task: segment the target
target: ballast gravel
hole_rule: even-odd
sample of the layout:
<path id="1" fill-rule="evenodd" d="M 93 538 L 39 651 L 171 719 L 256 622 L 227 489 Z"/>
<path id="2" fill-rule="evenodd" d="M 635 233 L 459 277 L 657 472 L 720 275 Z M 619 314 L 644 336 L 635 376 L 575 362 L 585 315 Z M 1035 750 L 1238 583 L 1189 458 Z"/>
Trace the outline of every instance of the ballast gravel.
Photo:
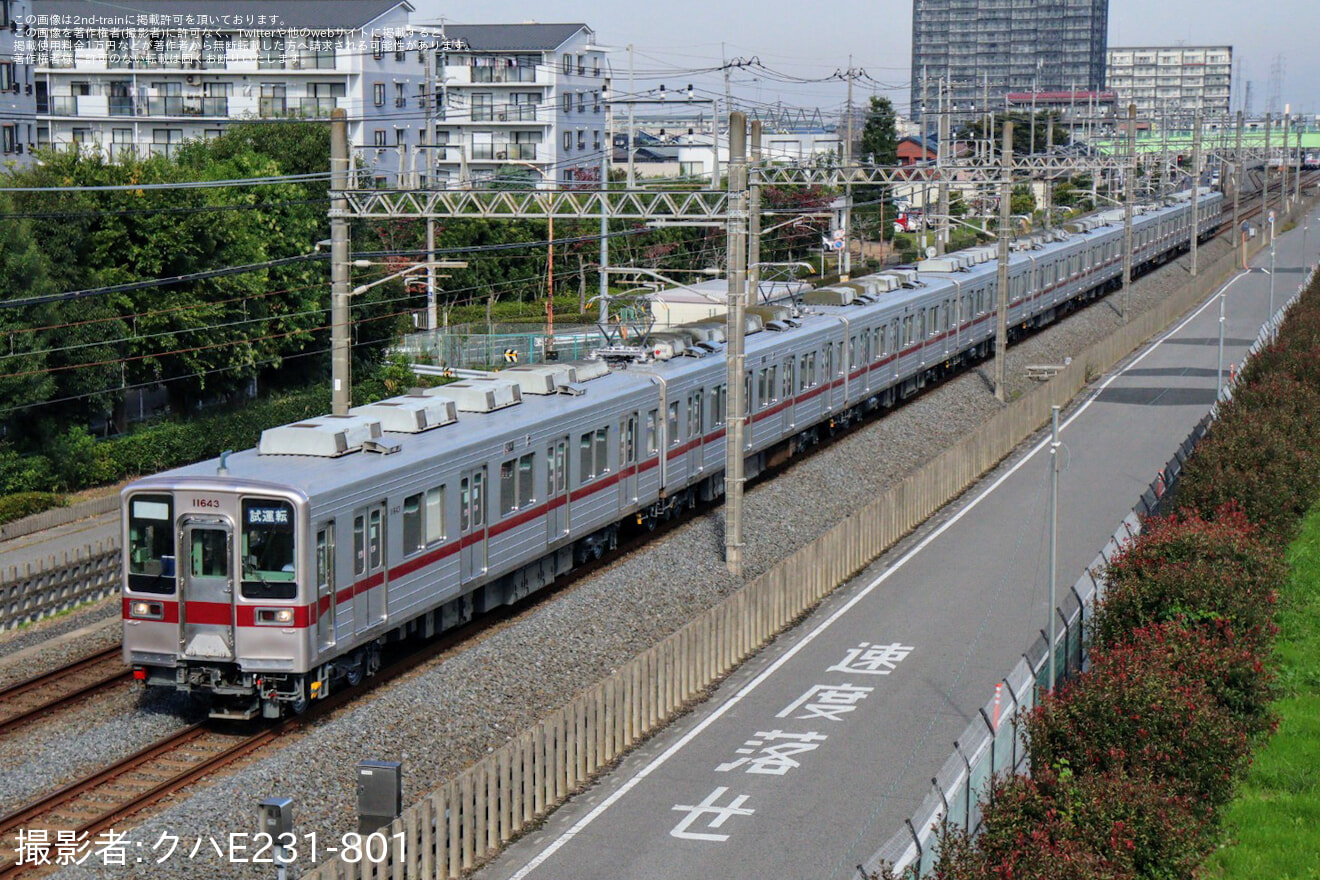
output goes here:
<path id="1" fill-rule="evenodd" d="M 410 804 L 734 590 L 722 561 L 723 512 L 717 511 L 688 522 L 651 545 L 313 725 L 229 775 L 193 789 L 192 794 L 128 831 L 127 865 L 104 867 L 100 856 L 58 875 L 71 878 L 151 877 L 155 880 L 267 880 L 272 866 L 234 864 L 216 855 L 209 842 L 233 832 L 254 832 L 257 802 L 273 795 L 293 798 L 298 834 L 316 833 L 323 845 L 356 828 L 354 764 L 365 759 L 403 761 L 406 804 Z M 951 380 L 747 492 L 745 516 L 747 575 L 752 578 L 872 499 L 888 485 L 971 430 L 1000 408 L 988 386 L 986 365 Z M 1032 388 L 1025 365 L 1060 363 L 1121 325 L 1113 296 L 1010 348 L 1007 365 L 1010 399 Z M 69 746 L 49 745 L 50 762 L 7 767 L 5 791 L 32 791 L 49 778 L 55 764 L 66 769 L 93 736 L 120 736 L 115 724 L 68 732 Z M 1135 284 L 1131 304 L 1140 312 L 1173 291 L 1187 279 L 1186 257 Z M 1219 240 L 1201 248 L 1202 265 L 1208 265 L 1229 249 Z M 177 849 L 160 863 L 174 838 Z M 295 876 L 312 867 L 300 861 Z"/>

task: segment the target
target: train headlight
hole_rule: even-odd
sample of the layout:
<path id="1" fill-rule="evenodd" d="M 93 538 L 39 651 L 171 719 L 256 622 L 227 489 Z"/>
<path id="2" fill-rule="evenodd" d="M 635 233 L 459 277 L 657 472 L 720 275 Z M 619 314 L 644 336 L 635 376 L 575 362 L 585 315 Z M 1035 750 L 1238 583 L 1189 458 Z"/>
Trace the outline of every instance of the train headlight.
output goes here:
<path id="1" fill-rule="evenodd" d="M 130 616 L 135 618 L 159 620 L 163 618 L 163 606 L 161 602 L 141 601 L 133 601 L 130 606 Z"/>
<path id="2" fill-rule="evenodd" d="M 256 618 L 259 624 L 275 626 L 290 626 L 294 624 L 295 617 L 293 608 L 265 608 L 257 610 Z"/>

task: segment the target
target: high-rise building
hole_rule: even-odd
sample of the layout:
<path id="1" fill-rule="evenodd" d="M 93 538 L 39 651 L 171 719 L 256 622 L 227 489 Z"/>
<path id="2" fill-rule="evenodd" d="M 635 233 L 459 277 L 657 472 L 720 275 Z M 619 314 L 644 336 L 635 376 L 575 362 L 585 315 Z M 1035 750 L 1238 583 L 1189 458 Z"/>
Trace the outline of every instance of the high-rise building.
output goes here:
<path id="1" fill-rule="evenodd" d="M 945 104 L 959 118 L 1004 105 L 1004 96 L 1010 92 L 1094 90 L 1104 87 L 1108 0 L 1038 0 L 1028 3 L 1017 0 L 913 0 L 912 115 L 934 114 L 942 83 L 946 83 Z"/>
<path id="2" fill-rule="evenodd" d="M 1163 116 L 1183 117 L 1198 112 L 1205 116 L 1227 116 L 1230 111 L 1232 46 L 1171 46 L 1167 47 L 1114 47 L 1107 51 L 1107 84 L 1109 89 L 1117 93 L 1120 107 L 1135 103 L 1139 119 Z"/>

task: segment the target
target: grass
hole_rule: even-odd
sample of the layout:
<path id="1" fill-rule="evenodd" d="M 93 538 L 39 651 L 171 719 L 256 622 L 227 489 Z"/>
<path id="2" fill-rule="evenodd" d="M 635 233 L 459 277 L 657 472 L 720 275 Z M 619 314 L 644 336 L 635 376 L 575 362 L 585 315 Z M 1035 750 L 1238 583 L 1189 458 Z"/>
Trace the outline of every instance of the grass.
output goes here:
<path id="1" fill-rule="evenodd" d="M 1282 695 L 1275 705 L 1280 725 L 1272 738 L 1256 755 L 1250 772 L 1225 817 L 1229 842 L 1209 861 L 1201 875 L 1218 880 L 1320 880 L 1320 506 L 1307 516 L 1298 537 L 1287 550 L 1291 574 L 1279 613 L 1280 634 L 1275 647 Z"/>

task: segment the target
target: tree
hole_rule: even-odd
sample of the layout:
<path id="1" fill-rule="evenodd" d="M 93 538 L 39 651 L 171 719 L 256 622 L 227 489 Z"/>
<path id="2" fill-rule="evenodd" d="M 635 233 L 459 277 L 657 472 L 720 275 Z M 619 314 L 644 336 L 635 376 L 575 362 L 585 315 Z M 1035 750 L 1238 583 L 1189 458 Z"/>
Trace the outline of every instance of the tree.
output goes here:
<path id="1" fill-rule="evenodd" d="M 896 115 L 891 101 L 885 97 L 873 96 L 870 100 L 870 104 L 861 137 L 861 158 L 880 165 L 897 165 L 897 146 L 898 138 L 896 124 Z"/>
<path id="2" fill-rule="evenodd" d="M 9 352 L 0 355 L 0 419 L 7 422 L 22 418 L 26 407 L 45 400 L 54 388 L 54 381 L 46 370 L 50 331 L 44 330 L 41 307 L 0 308 L 0 334 L 9 340 Z M 39 296 L 55 292 L 45 255 L 34 237 L 30 222 L 21 218 L 0 220 L 0 299 Z M 13 213 L 13 202 L 6 194 L 0 193 L 0 215 Z"/>
<path id="3" fill-rule="evenodd" d="M 990 139 L 994 145 L 994 152 L 997 157 L 1002 145 L 1002 123 L 1009 120 L 1014 123 L 1013 150 L 1015 155 L 1025 155 L 1031 152 L 1045 152 L 1049 140 L 1048 127 L 1053 124 L 1053 144 L 1059 146 L 1070 143 L 1070 134 L 1067 128 L 1053 123 L 1053 114 L 1045 110 L 1036 114 L 1034 151 L 1032 147 L 1032 118 L 1030 112 L 1013 112 L 995 119 L 996 130 L 991 133 Z M 956 140 L 986 140 L 986 119 L 979 118 L 961 127 L 957 134 Z"/>

